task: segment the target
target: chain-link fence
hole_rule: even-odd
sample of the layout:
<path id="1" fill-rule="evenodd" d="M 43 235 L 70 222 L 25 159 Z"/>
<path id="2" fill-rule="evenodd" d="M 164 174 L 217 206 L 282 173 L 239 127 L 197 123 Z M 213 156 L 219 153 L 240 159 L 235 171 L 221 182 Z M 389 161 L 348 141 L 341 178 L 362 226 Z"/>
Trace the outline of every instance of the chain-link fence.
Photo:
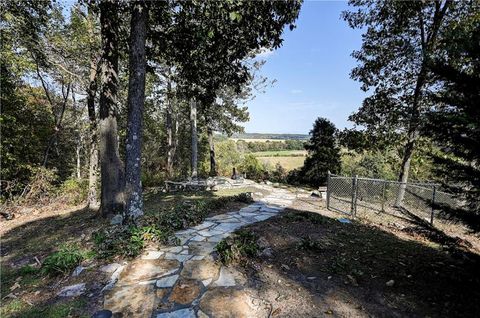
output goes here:
<path id="1" fill-rule="evenodd" d="M 425 221 L 433 225 L 435 217 L 443 207 L 454 208 L 458 207 L 458 202 L 452 194 L 440 191 L 438 184 L 430 183 L 404 183 L 379 179 L 366 178 L 356 177 L 348 177 L 329 174 L 327 184 L 327 208 L 333 210 L 349 214 L 353 217 L 361 217 L 372 218 L 379 214 L 388 215 L 401 218 L 416 219 L 418 221 Z"/>

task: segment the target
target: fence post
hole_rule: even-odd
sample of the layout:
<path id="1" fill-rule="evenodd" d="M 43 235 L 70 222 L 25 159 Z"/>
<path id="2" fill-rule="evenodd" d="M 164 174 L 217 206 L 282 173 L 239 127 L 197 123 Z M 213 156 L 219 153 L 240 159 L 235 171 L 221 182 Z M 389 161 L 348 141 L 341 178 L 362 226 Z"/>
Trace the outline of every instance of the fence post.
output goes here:
<path id="1" fill-rule="evenodd" d="M 383 185 L 382 190 L 382 209 L 381 207 L 382 212 L 385 212 L 385 205 L 386 197 L 385 199 L 386 185 L 386 180 L 382 180 Z"/>
<path id="2" fill-rule="evenodd" d="M 356 206 L 357 188 L 357 180 L 358 176 L 356 174 L 352 180 L 352 190 L 351 209 L 351 216 L 355 218 L 356 216 Z"/>
<path id="3" fill-rule="evenodd" d="M 430 220 L 430 225 L 432 225 L 433 227 L 434 211 L 435 202 L 436 194 L 436 185 L 433 186 L 432 199 L 431 213 Z"/>
<path id="4" fill-rule="evenodd" d="M 331 209 L 330 208 L 330 197 L 331 187 L 330 189 L 331 183 L 331 175 L 330 171 L 328 171 L 327 176 L 327 191 L 326 196 L 327 196 L 326 200 L 327 210 Z"/>

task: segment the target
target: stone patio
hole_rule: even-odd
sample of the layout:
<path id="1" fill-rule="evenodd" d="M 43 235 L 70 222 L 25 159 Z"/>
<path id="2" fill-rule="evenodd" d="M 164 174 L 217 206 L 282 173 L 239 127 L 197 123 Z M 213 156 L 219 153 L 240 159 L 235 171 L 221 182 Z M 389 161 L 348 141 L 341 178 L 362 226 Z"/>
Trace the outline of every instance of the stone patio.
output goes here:
<path id="1" fill-rule="evenodd" d="M 246 280 L 241 273 L 215 262 L 212 255 L 217 243 L 241 227 L 264 220 L 276 215 L 293 202 L 295 195 L 286 190 L 265 186 L 260 186 L 272 192 L 271 194 L 250 205 L 239 210 L 207 218 L 204 222 L 194 227 L 175 233 L 180 242 L 180 246 L 168 247 L 155 250 L 149 250 L 124 268 L 115 285 L 106 292 L 104 300 L 104 308 L 116 313 L 122 313 L 124 317 L 188 318 L 194 317 L 266 317 L 268 313 L 265 306 L 255 300 L 254 292 L 243 286 Z"/>

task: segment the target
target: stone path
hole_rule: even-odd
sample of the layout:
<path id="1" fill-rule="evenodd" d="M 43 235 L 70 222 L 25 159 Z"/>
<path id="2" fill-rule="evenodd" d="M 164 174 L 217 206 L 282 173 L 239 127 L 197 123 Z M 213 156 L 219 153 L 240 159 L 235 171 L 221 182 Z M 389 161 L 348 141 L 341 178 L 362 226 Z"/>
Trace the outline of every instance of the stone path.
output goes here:
<path id="1" fill-rule="evenodd" d="M 109 286 L 104 298 L 104 308 L 110 310 L 114 313 L 119 312 L 125 317 L 187 318 L 194 317 L 264 317 L 268 315 L 261 303 L 256 300 L 243 285 L 247 279 L 242 274 L 215 262 L 212 254 L 217 243 L 240 227 L 267 219 L 277 214 L 292 203 L 295 195 L 286 190 L 258 185 L 272 192 L 271 194 L 248 206 L 236 211 L 207 218 L 204 222 L 194 227 L 175 233 L 180 242 L 179 246 L 170 247 L 146 251 L 143 255 L 115 273 L 116 283 Z"/>

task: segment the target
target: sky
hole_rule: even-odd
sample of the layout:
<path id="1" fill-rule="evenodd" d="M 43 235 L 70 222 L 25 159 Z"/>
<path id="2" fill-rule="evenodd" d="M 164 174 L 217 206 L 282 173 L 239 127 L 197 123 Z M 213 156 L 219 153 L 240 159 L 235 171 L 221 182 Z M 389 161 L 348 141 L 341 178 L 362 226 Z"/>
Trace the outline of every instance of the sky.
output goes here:
<path id="1" fill-rule="evenodd" d="M 360 84 L 351 79 L 349 75 L 356 62 L 351 56 L 352 51 L 361 48 L 361 31 L 351 29 L 340 17 L 341 12 L 348 8 L 347 2 L 338 1 L 307 1 L 303 5 L 295 29 L 291 32 L 287 28 L 283 35 L 284 41 L 282 47 L 270 53 L 261 54 L 266 61 L 260 74 L 276 81 L 273 86 L 267 87 L 265 93 L 257 93 L 255 99 L 247 103 L 250 114 L 250 121 L 244 125 L 247 133 L 291 133 L 308 134 L 316 117 L 324 117 L 329 119 L 340 129 L 354 126 L 348 120 L 348 116 L 359 108 L 366 95 L 360 89 Z"/>

